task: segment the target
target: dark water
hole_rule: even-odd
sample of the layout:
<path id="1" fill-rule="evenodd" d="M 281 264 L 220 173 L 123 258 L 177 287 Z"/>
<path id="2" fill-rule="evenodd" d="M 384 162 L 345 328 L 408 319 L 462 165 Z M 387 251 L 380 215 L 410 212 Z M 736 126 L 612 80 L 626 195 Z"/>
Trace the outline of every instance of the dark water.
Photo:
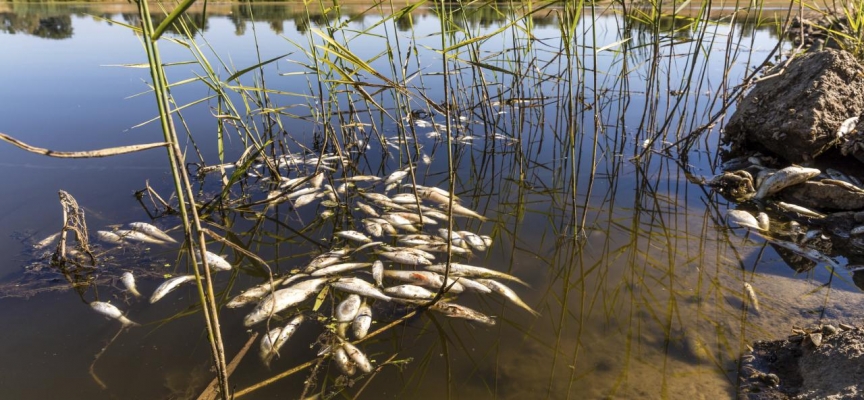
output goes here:
<path id="1" fill-rule="evenodd" d="M 542 316 L 536 318 L 498 297 L 463 295 L 459 302 L 498 318 L 494 328 L 429 314 L 417 316 L 362 345 L 376 364 L 392 357 L 404 362 L 346 386 L 343 393 L 371 398 L 717 398 L 733 396 L 737 356 L 749 341 L 784 336 L 791 325 L 860 318 L 861 295 L 847 274 L 834 277 L 821 265 L 806 273 L 796 273 L 759 238 L 727 230 L 720 221 L 729 204 L 692 180 L 689 174 L 708 177 L 716 173 L 717 127 L 692 149 L 685 164 L 655 152 L 635 163 L 645 139 L 663 129 L 656 149 L 706 122 L 719 108 L 713 97 L 737 84 L 749 66 L 760 63 L 777 39 L 746 24 L 713 26 L 704 37 L 668 24 L 658 34 L 639 24 L 625 25 L 629 44 L 596 54 L 581 51 L 569 61 L 578 65 L 572 80 L 530 79 L 541 71 L 552 75 L 567 60 L 554 52 L 561 40 L 554 12 L 532 19 L 533 46 L 505 53 L 530 65 L 523 82 L 489 72 L 485 79 L 501 96 L 554 99 L 538 107 L 499 107 L 502 117 L 468 125 L 477 137 L 472 145 L 454 145 L 458 194 L 492 221 L 458 220 L 459 227 L 493 236 L 495 245 L 469 262 L 509 272 L 532 285 L 513 289 Z M 9 284 L 32 281 L 28 238 L 39 239 L 57 231 L 62 223 L 57 190 L 69 191 L 86 210 L 90 229 L 150 219 L 132 194 L 149 184 L 166 197 L 173 188 L 163 149 L 95 160 L 62 160 L 31 154 L 5 144 L 0 147 L 0 161 L 6 176 L 0 195 L 0 279 L 6 289 L 0 300 L 0 388 L 4 398 L 195 398 L 211 378 L 208 343 L 193 288 L 180 289 L 155 305 L 127 296 L 116 279 L 123 269 L 140 269 L 139 288 L 146 296 L 162 282 L 158 275 L 186 273 L 174 247 L 147 246 L 122 252 L 96 288 L 32 293 L 24 297 Z M 148 91 L 148 70 L 115 66 L 147 62 L 140 40 L 128 29 L 94 17 L 138 23 L 130 5 L 31 5 L 8 3 L 0 8 L 0 85 L 3 89 L 0 131 L 36 146 L 69 151 L 163 141 L 158 124 L 135 126 L 156 116 L 154 99 Z M 264 70 L 269 90 L 314 95 L 315 76 L 291 74 L 305 69 L 287 60 L 310 62 L 293 43 L 307 44 L 309 32 L 335 19 L 311 16 L 291 6 L 265 5 L 249 10 L 243 5 L 216 5 L 196 39 L 214 46 L 204 53 L 238 69 L 257 63 L 255 33 L 263 60 L 292 53 Z M 351 49 L 365 60 L 379 55 L 387 38 L 417 50 L 423 93 L 437 101 L 443 100 L 440 55 L 428 50 L 441 47 L 436 14 L 422 8 L 416 15 L 379 26 L 372 35 L 352 39 Z M 274 222 L 257 229 L 238 212 L 227 217 L 238 236 L 255 240 L 254 250 L 279 274 L 301 267 L 319 250 Z M 268 369 L 257 358 L 257 342 L 230 379 L 238 391 L 314 358 L 321 323 L 307 322 Z M 308 118 L 314 98 L 272 93 L 273 102 L 304 119 L 282 116 L 289 137 L 312 148 L 321 128 Z M 208 163 L 217 163 L 213 102 L 191 106 L 183 111 L 184 121 Z M 417 126 L 418 142 L 434 160 L 431 165 L 418 164 L 418 183 L 446 188 L 446 144 L 425 135 L 433 130 Z M 102 389 L 87 370 L 120 325 L 93 312 L 85 303 L 97 299 L 114 303 L 143 326 L 123 332 L 98 359 L 93 371 L 108 388 Z M 616 43 L 625 18 L 609 13 L 579 23 L 580 47 L 594 35 L 599 46 Z M 261 325 L 248 330 L 242 324 L 246 309 L 223 309 L 221 319 L 229 359 Z M 216 275 L 219 298 L 227 299 L 264 279 L 247 259 L 240 273 Z M 368 150 L 356 158 L 358 172 L 385 175 L 400 167 L 399 155 L 385 156 L 375 137 Z M 299 396 L 310 373 L 307 369 L 244 397 L 291 398 Z M 507 21 L 491 9 L 464 12 L 464 26 L 477 36 L 494 32 Z M 311 206 L 296 213 L 287 208 L 269 211 L 291 229 L 302 229 L 325 208 Z M 327 394 L 345 385 L 336 368 L 325 363 L 314 377 Z M 483 41 L 480 52 L 499 55 L 515 43 L 510 29 Z M 343 16 L 351 33 L 366 29 L 381 19 L 346 7 Z M 181 105 L 210 95 L 200 84 L 176 87 L 173 94 Z M 349 229 L 350 219 L 342 223 L 328 221 L 303 233 L 328 243 L 335 228 Z M 160 46 L 166 63 L 192 59 L 188 49 L 164 41 Z M 183 65 L 168 68 L 169 81 L 177 82 L 203 72 L 198 66 Z M 744 307 L 742 285 L 746 280 L 761 297 L 761 312 Z M 217 176 L 198 181 L 201 199 L 220 190 Z M 373 329 L 405 314 L 400 310 L 381 307 Z M 235 135 L 228 142 L 225 160 L 234 161 L 244 148 Z M 725 44 L 730 35 L 741 49 L 732 63 L 724 61 Z M 462 73 L 467 102 L 479 77 Z M 389 74 L 390 63 L 385 55 L 369 64 Z M 396 136 L 395 124 L 385 121 L 379 128 L 384 137 Z M 264 185 L 249 179 L 250 192 L 262 199 Z M 167 229 L 179 223 L 175 216 L 154 222 Z M 510 141 L 488 137 L 490 131 L 522 140 Z M 58 275 L 45 274 L 46 286 L 57 286 Z M 566 113 L 569 95 L 578 105 L 571 114 Z M 381 96 L 382 106 L 392 107 L 392 97 Z"/>

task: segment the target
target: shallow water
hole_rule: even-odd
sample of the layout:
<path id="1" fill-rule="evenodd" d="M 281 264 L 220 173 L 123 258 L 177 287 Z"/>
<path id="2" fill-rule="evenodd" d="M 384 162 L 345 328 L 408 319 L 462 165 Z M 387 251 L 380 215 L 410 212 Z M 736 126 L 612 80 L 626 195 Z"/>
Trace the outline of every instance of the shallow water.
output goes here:
<path id="1" fill-rule="evenodd" d="M 759 64 L 777 39 L 748 25 L 716 25 L 704 39 L 683 31 L 659 35 L 659 48 L 643 26 L 626 25 L 632 41 L 626 52 L 581 53 L 573 90 L 549 80 L 520 85 L 489 74 L 495 91 L 520 90 L 519 97 L 556 99 L 540 107 L 499 107 L 501 119 L 467 126 L 477 137 L 472 145 L 454 145 L 458 195 L 492 221 L 456 220 L 459 227 L 493 236 L 493 247 L 469 261 L 516 275 L 531 285 L 513 289 L 542 316 L 536 318 L 500 298 L 467 294 L 458 302 L 497 317 L 497 326 L 488 327 L 425 312 L 362 345 L 376 363 L 392 358 L 405 362 L 386 367 L 373 377 L 351 382 L 344 392 L 374 398 L 732 398 L 737 357 L 749 341 L 785 337 L 790 327 L 827 321 L 860 322 L 862 297 L 847 273 L 833 276 L 823 264 L 806 273 L 795 273 L 759 236 L 726 229 L 721 220 L 729 203 L 688 177 L 711 177 L 716 170 L 717 128 L 680 163 L 655 152 L 634 163 L 646 136 L 665 126 L 666 142 L 703 124 L 720 107 L 709 97 L 723 90 L 724 42 L 730 34 L 745 49 L 730 67 L 726 88 L 736 85 L 750 64 Z M 22 294 L 8 285 L 22 282 L 32 261 L 28 238 L 40 239 L 61 228 L 57 190 L 69 191 L 86 210 L 90 230 L 149 218 L 132 194 L 149 184 L 165 197 L 173 188 L 163 150 L 95 160 L 59 160 L 31 154 L 4 144 L 0 154 L 8 178 L 0 191 L 0 281 L 7 290 L 0 294 L 0 386 L 7 398 L 195 398 L 211 378 L 207 340 L 193 287 L 182 288 L 154 305 L 127 296 L 115 280 L 124 269 L 140 270 L 139 289 L 147 296 L 163 281 L 158 275 L 186 273 L 174 247 L 149 246 L 115 253 L 116 262 L 99 274 L 102 283 L 95 288 Z M 0 48 L 13 56 L 0 60 L 0 87 L 5 88 L 0 131 L 33 145 L 58 150 L 78 150 L 162 141 L 158 124 L 131 128 L 156 116 L 152 98 L 147 91 L 148 70 L 109 66 L 147 61 L 139 40 L 129 30 L 91 16 L 134 22 L 134 12 L 125 5 L 27 6 L 15 2 L 0 11 Z M 251 10 L 260 22 L 252 24 L 243 5 L 219 5 L 211 10 L 202 36 L 228 64 L 240 68 L 257 63 L 253 32 L 260 44 L 262 60 L 293 52 L 289 58 L 306 61 L 287 40 L 307 44 L 306 32 L 326 22 L 286 6 L 268 5 Z M 426 49 L 441 47 L 436 14 L 421 8 L 411 24 L 401 20 L 378 37 L 355 38 L 352 49 L 366 59 L 378 54 L 384 33 L 406 45 L 413 40 L 421 53 L 419 66 L 425 95 L 441 101 L 440 56 Z M 228 215 L 232 230 L 279 274 L 304 266 L 319 249 L 271 221 L 257 227 L 238 212 Z M 257 358 L 257 342 L 230 379 L 238 391 L 314 358 L 322 323 L 310 322 L 303 325 L 268 370 Z M 560 65 L 550 52 L 561 42 L 554 16 L 533 20 L 534 49 L 512 52 L 552 70 Z M 418 183 L 446 188 L 446 143 L 425 136 L 432 129 L 417 127 L 418 142 L 434 161 L 417 167 Z M 215 124 L 207 103 L 183 110 L 184 119 L 209 164 L 216 164 Z M 94 365 L 94 372 L 108 388 L 100 388 L 88 370 L 93 360 L 121 327 L 94 312 L 85 304 L 97 298 L 117 305 L 143 326 L 120 333 Z M 265 68 L 268 88 L 306 94 L 315 78 L 285 73 L 304 70 L 284 59 Z M 263 333 L 264 327 L 243 328 L 242 319 L 249 309 L 222 309 L 221 320 L 229 360 L 254 332 Z M 227 300 L 245 288 L 264 281 L 259 267 L 244 259 L 239 273 L 217 275 L 218 298 Z M 386 157 L 375 137 L 368 150 L 354 158 L 359 172 L 385 175 L 400 167 L 399 156 Z M 300 396 L 308 369 L 243 397 L 263 399 Z M 291 229 L 304 229 L 325 208 L 308 205 L 295 214 L 287 207 L 269 211 Z M 610 12 L 595 19 L 598 46 L 618 42 L 622 16 Z M 494 31 L 505 21 L 491 12 L 468 13 L 465 22 L 477 36 Z M 282 116 L 293 139 L 312 148 L 320 126 Z M 334 229 L 349 229 L 353 220 L 330 220 L 304 231 L 304 235 L 329 244 Z M 344 385 L 335 366 L 324 364 L 316 377 L 327 393 Z M 274 102 L 299 115 L 310 112 L 304 97 L 274 94 Z M 483 42 L 482 52 L 494 52 L 513 44 L 510 31 Z M 180 105 L 208 95 L 190 84 L 173 91 Z M 187 49 L 162 42 L 165 62 L 189 60 Z M 751 283 L 762 301 L 760 311 L 749 309 L 743 299 L 744 281 Z M 373 329 L 403 315 L 404 311 L 380 305 Z M 191 77 L 201 69 L 179 65 L 168 69 L 171 82 Z M 693 59 L 701 66 L 685 95 L 676 95 Z M 219 191 L 217 175 L 199 181 L 201 199 Z M 231 162 L 243 151 L 239 140 L 233 136 L 225 158 Z M 366 16 L 348 24 L 355 31 L 374 25 L 378 17 Z M 250 178 L 248 192 L 260 199 L 267 193 L 263 185 Z M 571 119 L 565 111 L 569 92 L 581 100 Z M 175 216 L 154 222 L 165 229 L 179 224 Z M 522 141 L 484 138 L 486 132 L 502 133 Z M 371 63 L 374 68 L 390 72 L 386 56 Z M 380 126 L 385 138 L 397 135 L 393 123 Z M 566 138 L 566 127 L 577 129 L 574 142 Z M 585 16 L 577 30 L 592 26 Z M 596 180 L 588 182 L 593 164 Z"/>

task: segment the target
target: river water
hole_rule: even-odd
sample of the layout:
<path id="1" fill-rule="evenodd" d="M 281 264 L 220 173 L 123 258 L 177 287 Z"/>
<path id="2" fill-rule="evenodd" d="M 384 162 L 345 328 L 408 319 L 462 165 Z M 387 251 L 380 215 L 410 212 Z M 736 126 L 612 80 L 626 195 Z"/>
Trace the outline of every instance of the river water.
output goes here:
<path id="1" fill-rule="evenodd" d="M 764 60 L 777 42 L 772 26 L 758 29 L 745 17 L 732 26 L 724 19 L 694 27 L 664 19 L 652 27 L 614 10 L 584 12 L 576 27 L 575 55 L 561 53 L 560 7 L 512 22 L 520 10 L 491 7 L 454 11 L 461 30 L 445 38 L 455 43 L 467 33 L 485 39 L 459 49 L 450 85 L 465 119 L 452 144 L 456 194 L 490 220 L 457 219 L 457 227 L 493 237 L 491 249 L 455 261 L 507 272 L 525 281 L 529 286 L 510 285 L 538 317 L 499 297 L 464 293 L 458 302 L 497 318 L 493 327 L 423 312 L 360 345 L 376 365 L 392 360 L 373 375 L 346 381 L 328 361 L 241 396 L 248 398 L 296 398 L 311 381 L 311 394 L 384 398 L 733 398 L 739 355 L 751 341 L 784 337 L 793 325 L 859 321 L 864 300 L 848 273 L 833 274 L 824 264 L 800 273 L 756 235 L 726 228 L 722 221 L 729 203 L 698 182 L 718 172 L 718 122 L 688 151 L 685 163 L 661 149 L 708 122 L 723 105 L 716 100 L 740 82 L 744 73 Z M 169 230 L 180 222 L 175 215 L 152 220 L 135 194 L 148 184 L 167 199 L 174 190 L 165 153 L 160 149 L 109 158 L 70 160 L 32 154 L 3 143 L 0 158 L 7 176 L 0 194 L 0 354 L 0 386 L 4 398 L 140 399 L 195 398 L 212 378 L 209 346 L 194 287 L 184 287 L 155 304 L 130 296 L 118 280 L 124 270 L 133 270 L 146 297 L 166 278 L 188 273 L 176 246 L 98 244 L 106 253 L 101 269 L 87 275 L 92 283 L 74 288 L 31 250 L 33 242 L 58 231 L 63 224 L 57 191 L 68 191 L 84 209 L 91 233 L 135 221 L 147 221 Z M 0 85 L 3 89 L 0 131 L 32 145 L 59 151 L 74 151 L 163 141 L 158 123 L 143 124 L 156 116 L 148 69 L 127 67 L 147 61 L 140 39 L 125 24 L 139 23 L 133 6 L 126 4 L 63 5 L 10 2 L 0 6 Z M 193 35 L 221 78 L 264 60 L 280 57 L 260 70 L 284 130 L 277 138 L 295 153 L 320 151 L 322 104 L 318 85 L 347 88 L 311 73 L 310 44 L 323 45 L 317 34 L 344 22 L 339 38 L 348 41 L 350 50 L 387 76 L 404 67 L 408 75 L 418 72 L 410 87 L 437 102 L 444 101 L 440 24 L 434 9 L 420 7 L 411 15 L 388 21 L 362 3 L 346 5 L 330 18 L 290 5 L 208 5 L 206 24 Z M 262 220 L 236 210 L 211 219 L 266 261 L 277 276 L 305 266 L 322 248 L 343 243 L 332 232 L 359 226 L 356 208 L 336 219 L 320 219 L 325 206 L 311 205 L 295 210 L 285 205 L 261 211 L 271 218 Z M 398 124 L 373 112 L 361 113 L 358 121 L 376 127 L 352 153 L 352 172 L 387 176 L 413 158 L 418 183 L 447 189 L 447 144 L 426 123 L 413 124 L 417 145 L 432 163 L 405 155 L 416 147 L 382 145 L 381 137 L 394 143 Z M 309 303 L 297 309 L 309 317 L 268 368 L 257 358 L 257 342 L 232 374 L 230 384 L 238 391 L 316 358 L 316 343 L 328 321 Z M 216 103 L 210 99 L 183 109 L 182 125 L 209 166 L 218 163 Z M 260 267 L 216 243 L 209 244 L 237 265 L 235 272 L 215 275 L 217 296 L 223 303 L 244 289 L 267 280 Z M 220 319 L 229 360 L 261 326 L 243 327 L 247 309 L 221 309 Z M 120 331 L 120 324 L 95 313 L 86 303 L 109 300 L 142 326 Z M 186 105 L 213 94 L 199 83 L 177 86 L 172 93 L 178 105 Z M 373 331 L 406 314 L 405 308 L 379 304 L 375 309 Z M 249 177 L 230 195 L 260 200 L 268 191 L 257 178 Z M 160 44 L 165 63 L 191 60 L 189 48 L 163 40 Z M 204 73 L 198 64 L 168 66 L 168 80 L 175 83 Z M 195 181 L 200 200 L 212 199 L 221 190 L 218 174 Z M 246 146 L 234 133 L 225 136 L 225 160 L 235 162 Z M 325 104 L 349 111 L 348 98 L 368 107 L 355 92 Z M 743 283 L 750 282 L 761 302 L 758 312 L 746 300 Z M 468 47 L 488 66 L 481 77 L 470 67 Z M 397 113 L 393 95 L 371 94 L 387 111 Z M 189 163 L 198 161 L 191 139 L 183 143 Z M 245 85 L 261 84 L 249 73 L 239 80 Z M 343 296 L 324 297 L 324 310 Z M 476 96 L 484 84 L 495 98 Z M 400 52 L 391 58 L 384 52 L 387 43 Z M 424 121 L 445 123 L 439 114 Z M 182 39 L 176 27 L 167 37 Z M 200 8 L 190 14 L 200 22 Z"/>

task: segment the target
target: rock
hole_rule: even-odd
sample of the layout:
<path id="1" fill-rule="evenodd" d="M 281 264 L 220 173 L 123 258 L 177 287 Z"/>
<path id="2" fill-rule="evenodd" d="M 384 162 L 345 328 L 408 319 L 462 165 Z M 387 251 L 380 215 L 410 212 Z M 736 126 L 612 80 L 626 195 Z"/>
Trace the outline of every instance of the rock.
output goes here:
<path id="1" fill-rule="evenodd" d="M 733 154 L 757 144 L 792 162 L 799 163 L 811 160 L 832 146 L 837 140 L 836 132 L 843 122 L 851 117 L 859 116 L 864 110 L 864 68 L 848 52 L 830 49 L 824 51 L 809 53 L 794 59 L 781 75 L 757 83 L 751 92 L 746 95 L 731 118 L 723 134 L 724 143 L 731 144 Z M 768 73 L 780 72 L 775 69 Z"/>
<path id="2" fill-rule="evenodd" d="M 780 198 L 787 202 L 802 206 L 806 208 L 821 210 L 833 210 L 848 211 L 864 209 L 864 193 L 849 190 L 841 186 L 812 181 L 808 181 L 801 184 L 789 187 L 780 192 Z"/>

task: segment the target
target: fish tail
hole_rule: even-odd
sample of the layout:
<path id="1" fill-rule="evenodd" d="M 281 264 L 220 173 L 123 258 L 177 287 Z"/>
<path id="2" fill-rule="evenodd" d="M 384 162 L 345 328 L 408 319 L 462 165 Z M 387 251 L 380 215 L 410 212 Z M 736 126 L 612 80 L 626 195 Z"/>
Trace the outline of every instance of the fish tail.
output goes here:
<path id="1" fill-rule="evenodd" d="M 119 321 L 126 327 L 136 327 L 141 326 L 141 325 L 123 316 L 122 315 L 119 319 Z"/>

